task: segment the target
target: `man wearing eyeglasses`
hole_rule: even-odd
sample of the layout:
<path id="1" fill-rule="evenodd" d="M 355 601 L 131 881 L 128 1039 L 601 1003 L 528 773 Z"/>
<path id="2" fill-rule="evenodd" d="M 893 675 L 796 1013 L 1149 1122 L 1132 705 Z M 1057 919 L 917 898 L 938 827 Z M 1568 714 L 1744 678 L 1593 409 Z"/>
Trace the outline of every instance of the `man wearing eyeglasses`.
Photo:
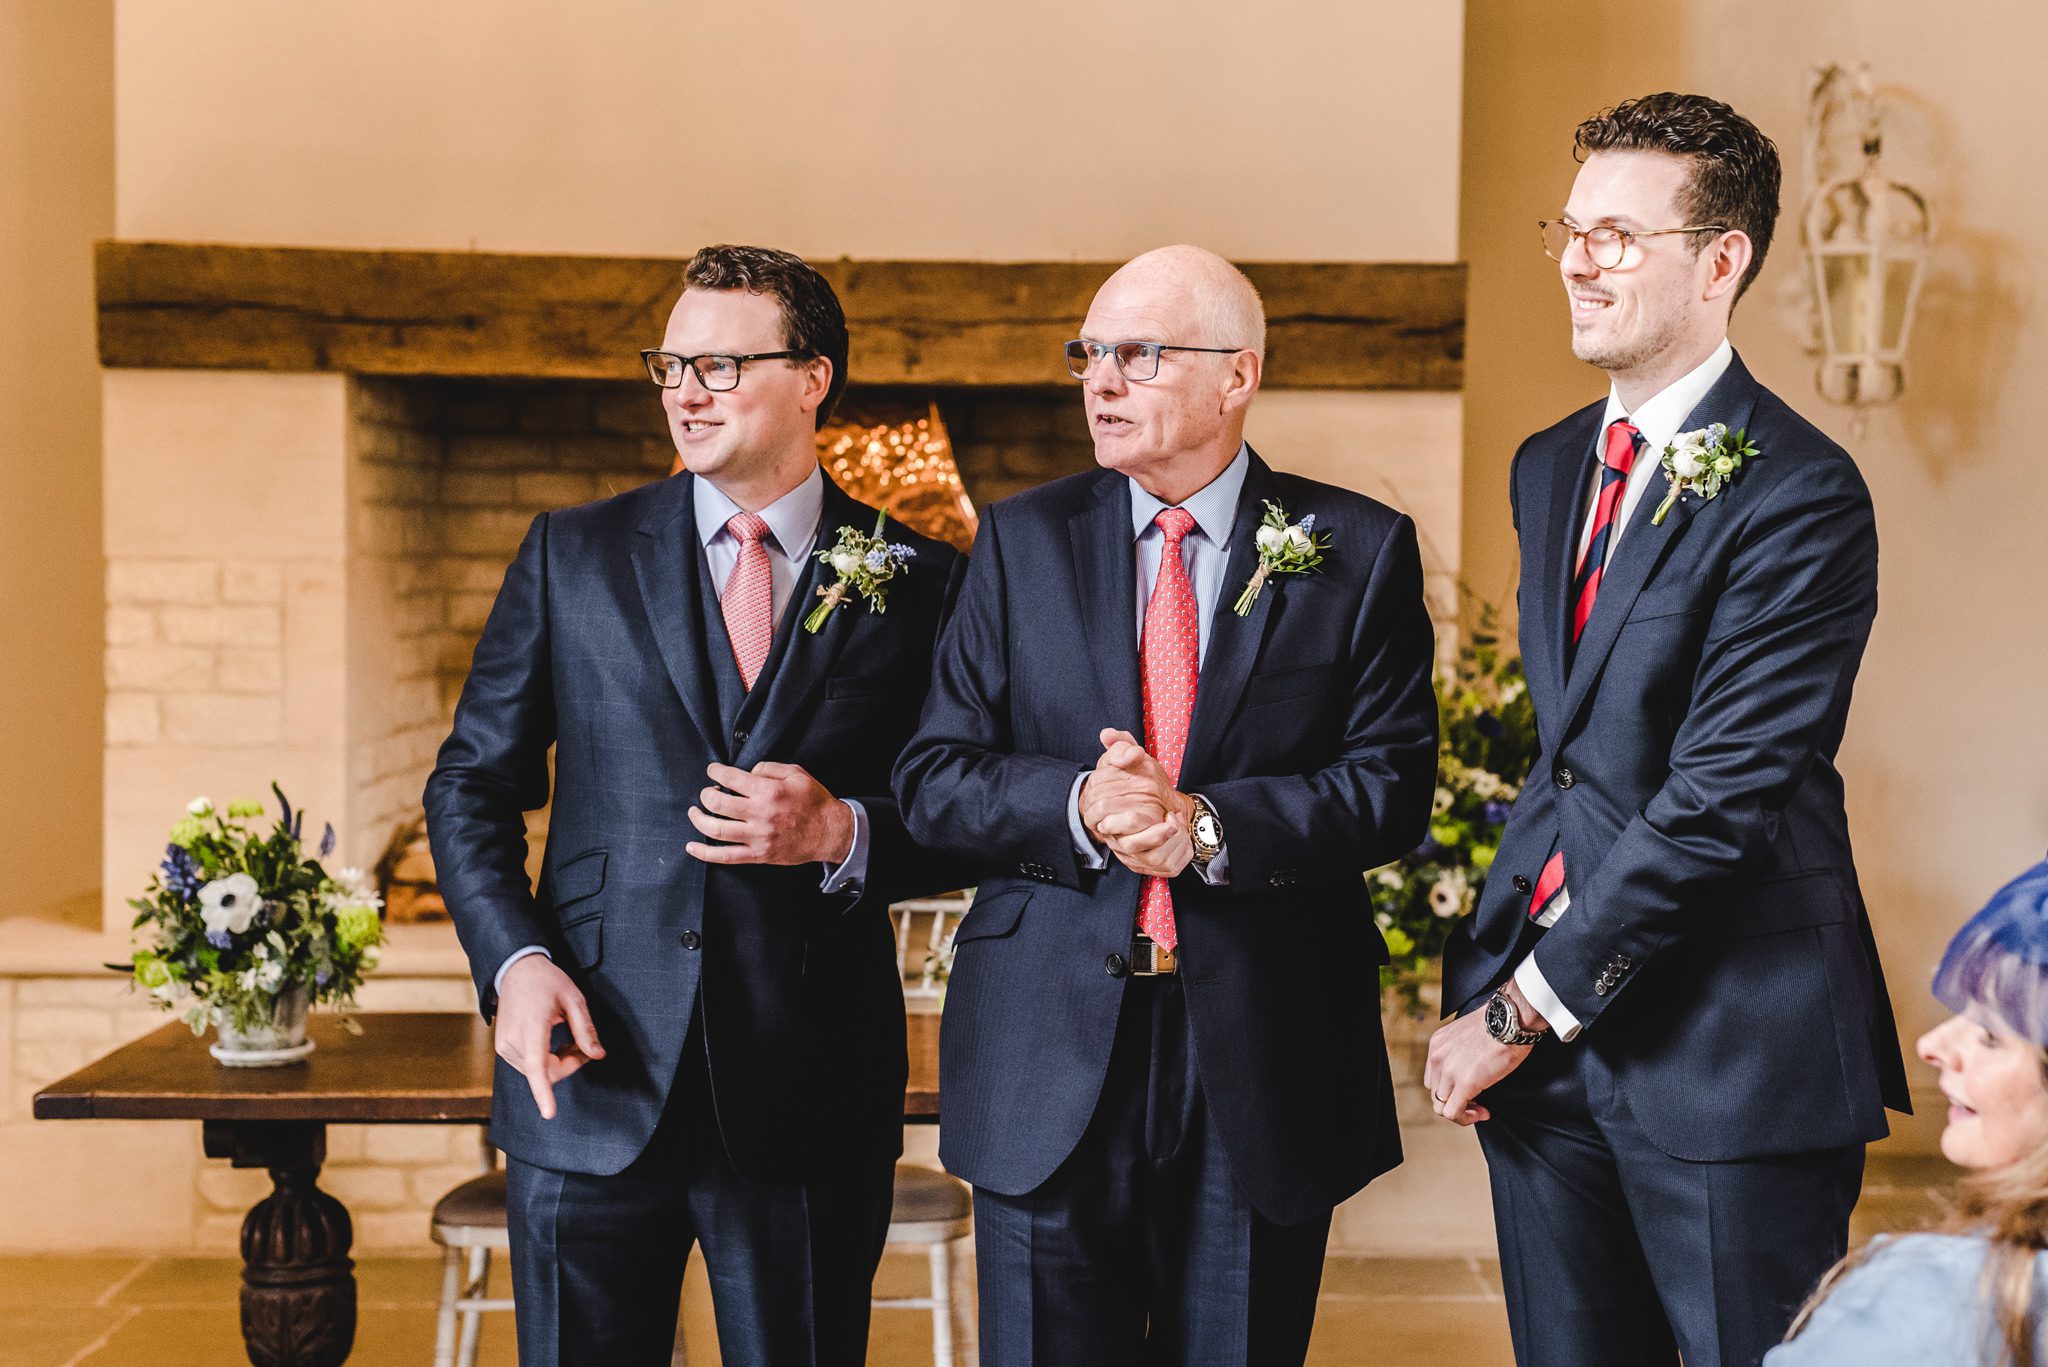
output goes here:
<path id="1" fill-rule="evenodd" d="M 943 1161 L 974 1185 L 983 1367 L 1116 1363 L 1282 1365 L 1304 1359 L 1333 1206 L 1400 1159 L 1378 1004 L 1378 967 L 1387 960 L 1361 875 L 1422 839 L 1433 789 L 1437 718 L 1429 681 L 1433 647 L 1413 523 L 1372 499 L 1272 469 L 1243 442 L 1245 418 L 1263 373 L 1264 314 L 1249 281 L 1213 253 L 1177 246 L 1136 258 L 1102 286 L 1068 355 L 1101 468 L 1000 501 L 987 511 L 918 735 L 896 770 L 911 834 L 925 845 L 994 862 L 957 934 L 942 1037 Z M 1263 558 L 1290 540 L 1261 522 L 1274 507 L 1322 554 L 1314 571 L 1260 573 Z"/>
<path id="2" fill-rule="evenodd" d="M 884 536 L 913 553 L 887 587 L 886 614 L 850 601 L 810 631 L 804 620 L 837 573 L 818 557 L 846 526 L 871 534 L 877 517 L 822 476 L 814 439 L 845 385 L 848 331 L 830 284 L 797 257 L 765 248 L 716 246 L 691 259 L 661 349 L 643 353 L 686 473 L 601 502 L 538 517 L 506 574 L 425 797 L 437 869 L 498 1045 L 492 1140 L 508 1154 L 507 1203 L 522 1363 L 668 1364 L 686 1256 L 699 1244 L 711 1280 L 723 1362 L 772 1366 L 864 1363 L 870 1287 L 888 1227 L 907 1066 L 902 995 L 886 908 L 893 899 L 958 886 L 966 877 L 911 847 L 888 789 L 889 769 L 912 730 L 928 683 L 934 639 L 963 564 L 952 550 L 890 522 Z M 538 891 L 528 889 L 523 814 L 548 802 L 552 746 L 553 808 Z"/>
<path id="3" fill-rule="evenodd" d="M 1459 1017 L 1433 1037 L 1425 1075 L 1439 1115 L 1477 1128 L 1490 1167 L 1508 1313 L 1520 1364 L 1752 1365 L 1778 1340 L 1816 1279 L 1843 1253 L 1867 1143 L 1886 1134 L 1885 1106 L 1907 1109 L 1901 1054 L 1851 854 L 1836 756 L 1876 602 L 1877 547 L 1869 493 L 1846 453 L 1751 377 L 1726 340 L 1730 310 L 1762 265 L 1778 214 L 1779 160 L 1769 139 L 1724 103 L 1662 93 L 1626 103 L 1579 126 L 1580 167 L 1562 218 L 1541 226 L 1567 295 L 1574 353 L 1610 377 L 1608 397 L 1525 441 L 1513 463 L 1510 495 L 1521 540 L 1520 642 L 1543 750 L 1506 825 L 1476 915 L 1456 928 L 1445 957 L 1444 1005 Z"/>

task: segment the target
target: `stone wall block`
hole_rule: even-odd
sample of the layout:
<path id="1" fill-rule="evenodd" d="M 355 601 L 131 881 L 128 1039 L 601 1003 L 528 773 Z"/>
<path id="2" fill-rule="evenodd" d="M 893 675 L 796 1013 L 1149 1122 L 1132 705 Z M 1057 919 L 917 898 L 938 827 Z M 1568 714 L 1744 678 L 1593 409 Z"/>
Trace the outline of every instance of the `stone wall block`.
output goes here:
<path id="1" fill-rule="evenodd" d="M 235 649 L 222 650 L 218 663 L 218 685 L 224 692 L 248 694 L 276 692 L 283 688 L 283 662 L 281 653 L 274 649 Z"/>
<path id="2" fill-rule="evenodd" d="M 109 689 L 171 690 L 194 690 L 210 687 L 214 674 L 215 652 L 207 647 L 159 645 L 110 647 L 105 658 L 105 680 Z"/>
<path id="3" fill-rule="evenodd" d="M 284 738 L 282 697 L 209 693 L 205 694 L 171 694 L 162 699 L 164 739 L 176 744 L 249 746 L 277 744 Z"/>
<path id="4" fill-rule="evenodd" d="M 158 638 L 157 610 L 149 606 L 113 604 L 106 609 L 106 645 L 113 646 L 144 645 L 154 643 Z"/>
<path id="5" fill-rule="evenodd" d="M 216 561 L 114 558 L 107 565 L 107 598 L 110 603 L 178 603 L 190 605 L 210 604 L 218 600 L 220 573 Z"/>
<path id="6" fill-rule="evenodd" d="M 221 566 L 221 600 L 230 604 L 273 604 L 282 602 L 282 573 L 280 565 L 272 561 L 228 561 Z"/>

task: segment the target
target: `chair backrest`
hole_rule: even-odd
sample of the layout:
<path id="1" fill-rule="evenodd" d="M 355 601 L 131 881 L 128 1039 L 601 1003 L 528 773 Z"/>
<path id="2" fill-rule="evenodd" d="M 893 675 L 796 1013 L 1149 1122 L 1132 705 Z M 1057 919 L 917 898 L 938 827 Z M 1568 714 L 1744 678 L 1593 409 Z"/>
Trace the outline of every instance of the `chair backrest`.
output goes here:
<path id="1" fill-rule="evenodd" d="M 965 892 L 948 896 L 911 900 L 893 905 L 890 912 L 895 919 L 897 964 L 907 998 L 937 999 L 943 993 L 945 972 L 950 959 L 952 935 L 971 903 L 971 896 Z M 913 944 L 922 950 L 913 960 Z"/>

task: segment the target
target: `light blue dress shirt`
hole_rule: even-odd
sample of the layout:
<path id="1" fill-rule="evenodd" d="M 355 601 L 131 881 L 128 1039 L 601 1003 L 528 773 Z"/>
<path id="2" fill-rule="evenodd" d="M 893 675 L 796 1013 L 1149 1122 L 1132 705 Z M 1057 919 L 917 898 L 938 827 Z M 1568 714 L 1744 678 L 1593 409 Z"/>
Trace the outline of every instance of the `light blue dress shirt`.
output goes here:
<path id="1" fill-rule="evenodd" d="M 1196 598 L 1198 629 L 1198 664 L 1205 662 L 1214 616 L 1222 596 L 1238 506 L 1249 467 L 1249 448 L 1241 444 L 1235 458 L 1207 485 L 1179 505 L 1195 518 L 1196 526 L 1182 542 L 1183 562 Z M 1136 554 L 1135 623 L 1134 641 L 1142 641 L 1144 617 L 1158 579 L 1165 538 L 1155 521 L 1168 506 L 1131 480 L 1130 486 L 1132 529 Z M 1099 869 L 1107 866 L 1108 852 L 1087 830 L 1080 816 L 1080 790 L 1092 768 L 1078 775 L 1069 791 L 1068 824 L 1076 849 L 1087 868 Z M 1195 865 L 1199 874 L 1211 885 L 1228 884 L 1227 846 L 1205 865 Z"/>
<path id="2" fill-rule="evenodd" d="M 771 532 L 763 542 L 770 564 L 774 623 L 779 626 L 796 587 L 805 577 L 806 561 L 813 548 L 822 512 L 824 489 L 822 468 L 814 466 L 804 482 L 758 512 Z M 725 524 L 743 509 L 707 480 L 700 478 L 695 481 L 694 513 L 697 535 L 704 548 L 715 595 L 721 595 L 738 559 L 741 543 Z M 853 814 L 855 833 L 849 852 L 842 862 L 825 864 L 821 892 L 828 894 L 857 890 L 864 885 L 870 846 L 869 822 L 863 805 L 855 800 L 841 799 Z M 509 967 L 530 953 L 548 953 L 544 946 L 530 944 L 508 955 L 494 976 L 493 989 L 497 992 Z"/>
<path id="3" fill-rule="evenodd" d="M 1798 1337 L 1767 1352 L 1762 1367 L 1943 1367 L 1991 1363 L 1998 1359 L 1984 1350 L 1999 1342 L 1981 1280 L 1990 1244 L 1979 1236 L 1917 1234 L 1901 1237 L 1880 1236 L 1867 1260 L 1844 1276 L 1818 1306 Z M 2048 1309 L 2048 1253 L 2034 1254 L 2033 1317 L 2037 1334 L 2032 1367 L 2048 1364 L 2048 1327 L 2043 1312 Z"/>

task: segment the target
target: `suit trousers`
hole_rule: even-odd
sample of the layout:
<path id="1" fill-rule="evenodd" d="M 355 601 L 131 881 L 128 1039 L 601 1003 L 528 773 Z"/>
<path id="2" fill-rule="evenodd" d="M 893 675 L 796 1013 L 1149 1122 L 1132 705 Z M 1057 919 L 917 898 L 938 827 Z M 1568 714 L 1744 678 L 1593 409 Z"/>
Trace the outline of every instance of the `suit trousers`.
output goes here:
<path id="1" fill-rule="evenodd" d="M 1303 1362 L 1312 1326 L 1330 1220 L 1329 1213 L 1294 1226 L 1275 1225 L 1253 1210 L 1238 1187 L 1207 1109 L 1180 979 L 1134 976 L 1127 985 L 1101 1099 L 1077 1148 L 1045 1184 L 1022 1196 L 974 1193 L 982 1367 L 1248 1367 L 1279 1367 Z"/>
<path id="2" fill-rule="evenodd" d="M 785 1185 L 752 1182 L 735 1171 L 717 1127 L 709 1089 L 701 1016 L 691 1030 L 666 1111 L 646 1151 L 622 1172 L 609 1176 L 562 1172 L 508 1160 L 508 1207 L 519 1356 L 524 1367 L 665 1367 L 671 1360 L 685 1266 L 692 1244 L 701 1244 L 713 1299 L 721 1360 L 730 1367 L 856 1367 L 865 1362 L 872 1280 L 886 1240 L 893 1194 L 894 1158 L 877 1160 L 840 1179 Z"/>
<path id="3" fill-rule="evenodd" d="M 1723 1162 L 1692 1162 L 1667 1155 L 1643 1134 L 1608 1068 L 1586 1044 L 1544 1039 L 1517 1070 L 1481 1097 L 1492 1117 L 1476 1126 L 1489 1168 L 1510 1330 L 1519 1367 L 1646 1367 L 1683 1361 L 1686 1367 L 1752 1367 L 1782 1338 L 1800 1304 L 1847 1247 L 1849 1217 L 1861 1186 L 1864 1146 Z"/>

